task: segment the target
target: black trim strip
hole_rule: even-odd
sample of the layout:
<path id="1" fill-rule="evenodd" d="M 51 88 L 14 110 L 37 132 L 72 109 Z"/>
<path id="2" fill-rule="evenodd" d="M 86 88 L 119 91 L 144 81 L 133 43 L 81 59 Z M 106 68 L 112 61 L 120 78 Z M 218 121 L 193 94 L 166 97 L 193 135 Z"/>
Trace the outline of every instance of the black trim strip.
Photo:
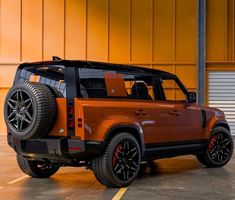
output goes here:
<path id="1" fill-rule="evenodd" d="M 173 146 L 189 145 L 197 144 L 202 143 L 204 143 L 208 141 L 205 139 L 202 139 L 198 140 L 191 140 L 181 141 L 171 142 L 155 143 L 149 143 L 145 145 L 146 149 L 146 150 L 152 148 L 168 147 Z"/>
<path id="2" fill-rule="evenodd" d="M 205 110 L 201 110 L 202 118 L 202 128 L 203 130 L 206 126 L 206 119 L 207 121 L 206 116 L 206 111 Z"/>
<path id="3" fill-rule="evenodd" d="M 71 136 L 75 136 L 75 124 L 76 126 L 75 121 L 75 115 L 73 112 L 73 116 L 69 116 L 68 112 L 68 108 L 71 106 L 75 107 L 74 106 L 74 99 L 71 99 L 67 98 L 67 117 L 66 115 L 67 121 L 67 130 L 68 134 L 66 135 Z M 69 127 L 68 125 L 68 121 L 71 120 L 72 120 L 73 117 L 74 123 L 74 127 Z"/>
<path id="4" fill-rule="evenodd" d="M 203 140 L 205 141 L 190 143 L 185 143 L 179 142 L 177 146 L 176 142 L 175 145 L 166 145 L 166 143 L 162 144 L 159 145 L 151 148 L 147 148 L 144 155 L 143 160 L 152 160 L 160 158 L 165 158 L 178 156 L 185 155 L 195 154 L 202 153 L 206 145 L 206 141 L 208 140 Z M 179 144 L 180 143 L 182 144 Z"/>

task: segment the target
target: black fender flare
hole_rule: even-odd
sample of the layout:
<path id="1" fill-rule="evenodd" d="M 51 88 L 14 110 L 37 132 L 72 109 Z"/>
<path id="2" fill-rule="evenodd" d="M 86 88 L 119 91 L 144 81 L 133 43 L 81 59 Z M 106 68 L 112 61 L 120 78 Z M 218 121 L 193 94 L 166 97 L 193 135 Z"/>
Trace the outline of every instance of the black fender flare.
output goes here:
<path id="1" fill-rule="evenodd" d="M 212 129 L 211 133 L 212 132 L 214 128 L 220 126 L 225 128 L 229 130 L 230 133 L 230 126 L 229 126 L 227 121 L 218 121 L 214 123 L 212 128 L 211 131 Z"/>

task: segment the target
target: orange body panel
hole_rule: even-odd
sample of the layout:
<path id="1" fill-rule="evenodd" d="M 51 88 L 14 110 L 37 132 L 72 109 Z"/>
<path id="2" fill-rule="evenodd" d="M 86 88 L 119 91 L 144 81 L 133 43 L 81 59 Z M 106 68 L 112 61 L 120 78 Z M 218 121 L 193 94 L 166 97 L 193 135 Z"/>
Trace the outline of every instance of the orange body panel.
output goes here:
<path id="1" fill-rule="evenodd" d="M 209 138 L 213 126 L 218 120 L 222 121 L 225 119 L 221 116 L 219 117 L 215 117 L 213 109 L 207 109 L 207 125 L 204 129 L 203 126 L 201 109 L 203 108 L 195 104 L 188 104 L 184 102 L 164 102 L 133 100 L 84 99 L 75 99 L 75 123 L 78 118 L 82 118 L 82 128 L 78 128 L 76 124 L 76 131 L 75 135 L 81 137 L 81 139 L 88 141 L 104 141 L 105 138 L 110 129 L 116 126 L 135 126 L 143 136 L 145 144 L 168 142 L 186 141 L 195 140 L 201 140 Z M 174 113 L 176 109 L 179 113 Z"/>
<path id="2" fill-rule="evenodd" d="M 67 100 L 64 98 L 56 98 L 57 110 L 57 115 L 56 120 L 54 126 L 51 131 L 50 130 L 49 136 L 67 136 Z"/>

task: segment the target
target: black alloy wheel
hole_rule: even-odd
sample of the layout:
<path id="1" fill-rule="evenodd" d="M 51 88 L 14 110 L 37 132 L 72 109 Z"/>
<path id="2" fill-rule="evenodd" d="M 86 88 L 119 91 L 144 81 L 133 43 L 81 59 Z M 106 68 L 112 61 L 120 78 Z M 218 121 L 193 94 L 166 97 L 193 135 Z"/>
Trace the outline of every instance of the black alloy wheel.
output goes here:
<path id="1" fill-rule="evenodd" d="M 33 108 L 32 101 L 31 97 L 30 96 L 26 91 L 19 89 L 14 92 L 11 95 L 8 99 L 7 102 L 7 115 L 8 121 L 11 126 L 14 130 L 19 132 L 24 131 L 29 128 L 32 122 L 34 115 L 35 112 Z"/>
<path id="2" fill-rule="evenodd" d="M 128 185 L 135 179 L 138 174 L 140 168 L 141 156 L 141 150 L 138 142 L 134 136 L 128 133 L 120 133 L 111 138 L 107 145 L 106 149 L 102 155 L 92 160 L 92 169 L 97 180 L 102 184 L 108 187 L 124 187 Z"/>
<path id="3" fill-rule="evenodd" d="M 215 127 L 212 132 L 211 137 L 210 137 L 206 146 L 204 152 L 201 153 L 196 155 L 197 158 L 199 162 L 200 162 L 208 167 L 221 167 L 227 164 L 231 158 L 233 153 L 233 139 L 228 129 L 227 129 L 223 127 Z"/>
<path id="4" fill-rule="evenodd" d="M 219 164 L 224 162 L 228 159 L 230 158 L 232 151 L 232 144 L 231 137 L 230 137 L 222 132 L 217 132 L 219 133 L 214 134 L 211 138 L 208 145 L 208 149 L 207 147 L 209 157 L 212 161 Z"/>
<path id="5" fill-rule="evenodd" d="M 4 111 L 4 117 L 9 133 L 14 137 L 18 139 L 34 139 L 41 138 L 48 134 L 52 128 L 54 124 L 56 117 L 56 103 L 55 98 L 52 92 L 47 85 L 39 83 L 33 82 L 29 82 L 25 81 L 25 82 L 15 84 L 9 91 L 7 95 L 5 100 Z"/>
<path id="6" fill-rule="evenodd" d="M 113 154 L 112 164 L 113 170 L 114 173 L 117 178 L 123 181 L 125 181 L 133 177 L 136 173 L 138 169 L 139 157 L 138 153 L 139 154 L 138 150 L 136 146 L 132 141 L 128 140 L 124 140 L 118 144 Z"/>

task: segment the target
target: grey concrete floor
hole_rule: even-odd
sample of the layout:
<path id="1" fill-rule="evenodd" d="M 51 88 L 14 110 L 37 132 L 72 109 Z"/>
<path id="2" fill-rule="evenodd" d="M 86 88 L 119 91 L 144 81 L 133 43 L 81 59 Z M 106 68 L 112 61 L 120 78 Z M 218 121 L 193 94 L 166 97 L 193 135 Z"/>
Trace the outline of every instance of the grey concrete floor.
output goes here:
<path id="1" fill-rule="evenodd" d="M 155 161 L 152 165 L 146 164 L 142 164 L 139 176 L 128 188 L 121 199 L 137 200 L 141 199 L 168 200 L 200 199 L 226 200 L 235 199 L 235 157 L 233 157 L 229 164 L 222 168 L 214 169 L 208 169 L 203 166 L 196 160 L 194 156 L 183 156 L 174 158 Z M 68 167 L 62 168 L 54 175 L 48 179 L 38 179 L 30 178 L 20 171 L 16 163 L 15 156 L 15 152 L 7 145 L 5 136 L 0 136 L 0 200 L 30 199 L 39 200 L 55 200 L 65 199 L 72 200 L 79 199 L 83 200 L 96 199 L 112 199 L 118 191 L 118 189 L 109 189 L 98 183 L 94 177 L 92 172 L 83 168 L 74 168 Z"/>

